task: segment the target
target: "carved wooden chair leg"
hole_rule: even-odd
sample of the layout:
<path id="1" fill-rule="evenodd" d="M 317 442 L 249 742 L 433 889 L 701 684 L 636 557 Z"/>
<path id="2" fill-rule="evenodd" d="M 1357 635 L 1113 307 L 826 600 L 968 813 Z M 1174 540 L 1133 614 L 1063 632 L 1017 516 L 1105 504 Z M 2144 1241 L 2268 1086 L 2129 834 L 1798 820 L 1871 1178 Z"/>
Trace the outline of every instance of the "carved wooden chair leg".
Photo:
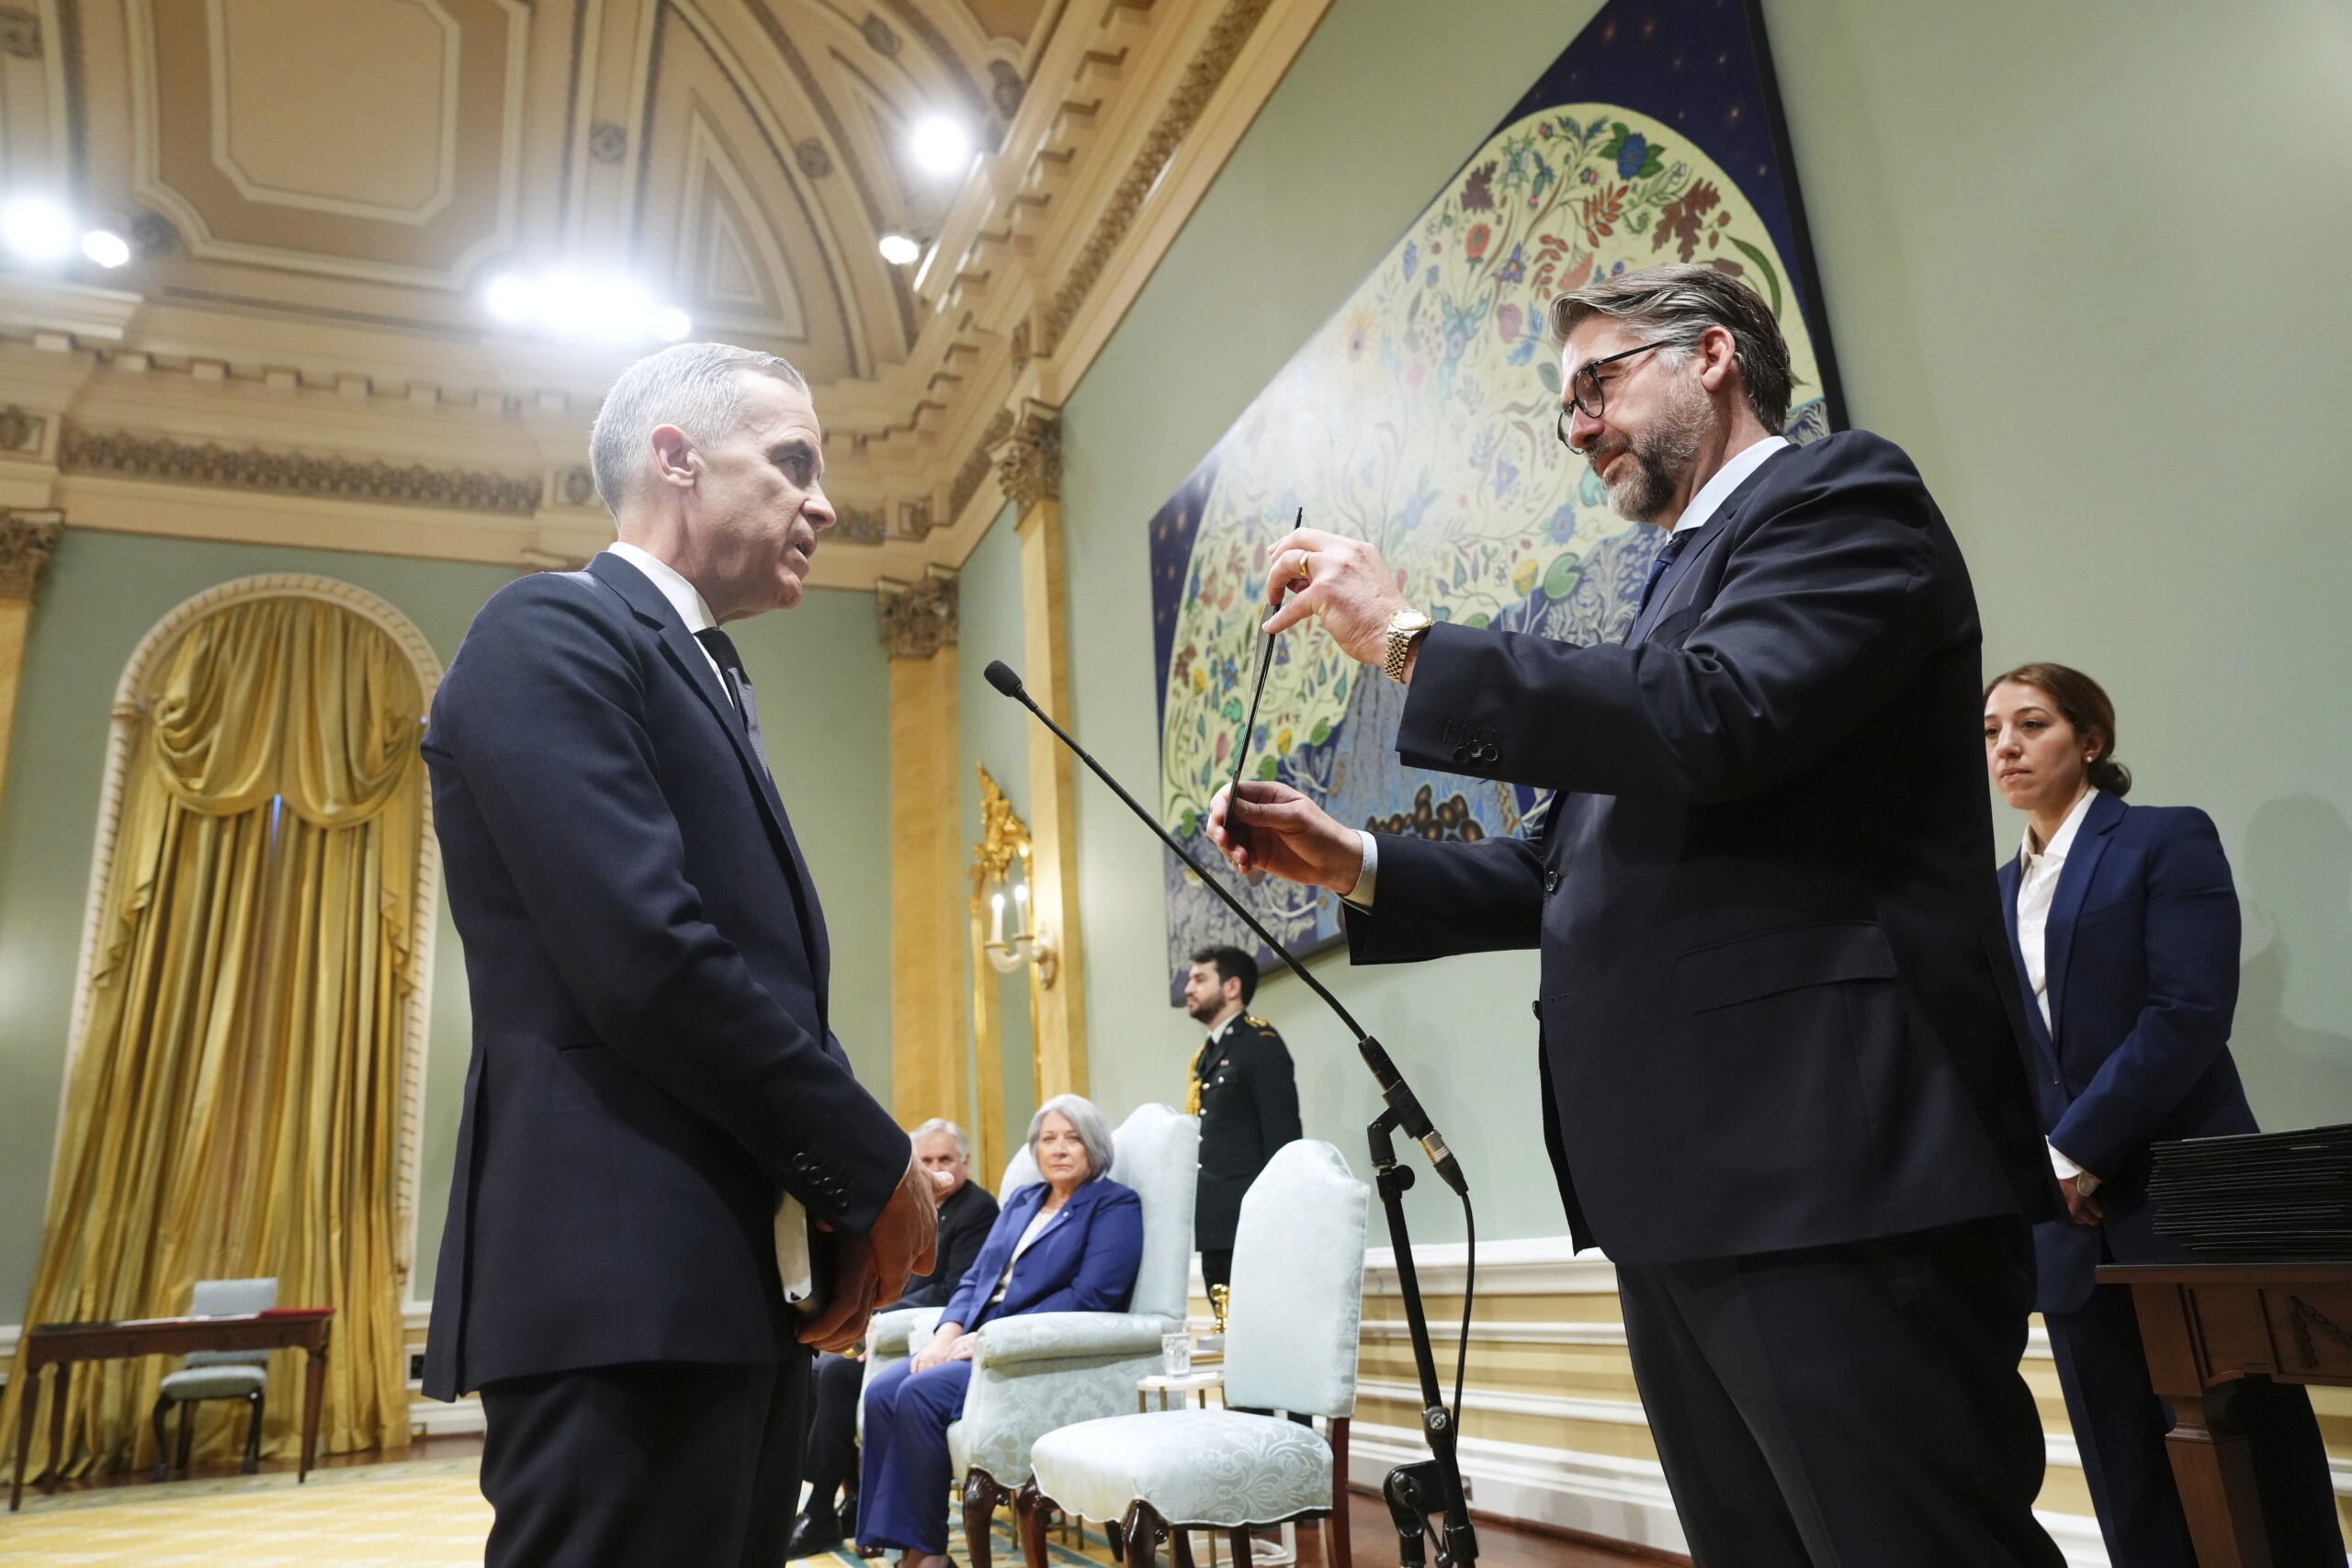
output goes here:
<path id="1" fill-rule="evenodd" d="M 1033 1476 L 1016 1493 L 1014 1504 L 1018 1538 L 1026 1568 L 1047 1568 L 1047 1529 L 1054 1505 L 1043 1497 Z"/>
<path id="2" fill-rule="evenodd" d="M 977 1468 L 967 1472 L 963 1490 L 963 1515 L 967 1560 L 971 1568 L 991 1568 L 992 1550 L 990 1532 L 994 1514 L 1002 1495 L 993 1479 Z"/>
<path id="3" fill-rule="evenodd" d="M 1350 1517 L 1349 1469 L 1350 1417 L 1333 1417 L 1329 1423 L 1329 1438 L 1333 1456 L 1333 1485 L 1332 1510 L 1326 1523 L 1327 1568 L 1352 1568 Z"/>
<path id="4" fill-rule="evenodd" d="M 1167 1526 L 1170 1542 L 1170 1555 L 1173 1568 L 1195 1568 L 1191 1545 L 1191 1531 L 1185 1528 L 1170 1524 Z"/>
<path id="5" fill-rule="evenodd" d="M 170 1402 L 166 1397 L 159 1395 L 153 1411 L 151 1418 L 155 1445 L 155 1461 L 151 1478 L 154 1482 L 162 1482 L 167 1478 L 169 1448 L 166 1434 L 167 1416 Z"/>
<path id="6" fill-rule="evenodd" d="M 190 1472 L 192 1450 L 192 1420 L 196 1401 L 183 1399 L 180 1403 L 180 1418 L 178 1427 L 176 1451 L 176 1466 L 178 1473 L 185 1478 Z"/>
<path id="7" fill-rule="evenodd" d="M 1252 1562 L 1252 1549 L 1250 1545 L 1250 1531 L 1248 1526 L 1233 1528 L 1229 1532 L 1229 1544 L 1234 1568 L 1250 1568 Z"/>
<path id="8" fill-rule="evenodd" d="M 1163 1524 L 1156 1511 L 1148 1504 L 1137 1501 L 1130 1508 L 1125 1527 L 1126 1548 L 1125 1554 L 1125 1568 L 1156 1568 L 1158 1539 Z"/>

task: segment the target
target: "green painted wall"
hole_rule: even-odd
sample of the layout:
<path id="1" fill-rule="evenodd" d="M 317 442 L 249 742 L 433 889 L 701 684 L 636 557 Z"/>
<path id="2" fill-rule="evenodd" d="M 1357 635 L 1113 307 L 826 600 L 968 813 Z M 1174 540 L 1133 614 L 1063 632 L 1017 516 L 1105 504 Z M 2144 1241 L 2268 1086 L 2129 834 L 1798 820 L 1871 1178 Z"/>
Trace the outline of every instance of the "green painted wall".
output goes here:
<path id="1" fill-rule="evenodd" d="M 2352 563 L 2340 525 L 2343 411 L 2352 407 L 2352 298 L 2340 282 L 2352 200 L 2342 149 L 2352 145 L 2352 23 L 2324 0 L 2154 7 L 2114 0 L 1896 7 L 1864 0 L 1768 1 L 1767 11 L 1854 419 L 1912 450 L 1969 550 L 1986 618 L 1988 661 L 2054 656 L 2092 669 L 2120 701 L 2121 746 L 2148 801 L 2200 803 L 2220 821 L 2248 901 L 2250 940 L 2237 1047 L 2260 1111 L 2274 1124 L 2352 1119 L 2352 743 L 2340 679 L 2352 663 L 2352 621 L 2336 607 Z M 1158 761 L 1144 526 L 1155 509 L 1597 6 L 1502 0 L 1461 8 L 1396 0 L 1338 0 L 1067 407 L 1064 476 L 1075 716 L 1091 749 L 1147 794 Z M 1488 1237 L 1557 1233 L 1561 1217 L 1539 1146 L 1530 954 L 1355 974 L 1334 953 L 1317 969 L 1395 1052 L 1464 1156 Z M 1081 784 L 1080 840 L 1093 1088 L 1114 1118 L 1143 1100 L 1177 1100 L 1194 1029 L 1164 1001 L 1159 852 L 1104 789 Z M 1363 1166 L 1361 1128 L 1375 1103 L 1342 1032 L 1293 979 L 1270 979 L 1256 1009 L 1283 1026 L 1298 1061 L 1307 1127 Z M 1426 1190 L 1415 1201 L 1424 1235 L 1459 1235 L 1457 1218 Z"/>
<path id="2" fill-rule="evenodd" d="M 344 580 L 385 598 L 411 618 L 447 663 L 479 605 L 513 575 L 504 570 L 336 552 L 264 548 L 69 530 L 47 574 L 32 626 L 0 827 L 0 1321 L 17 1321 L 28 1295 L 39 1247 L 113 690 L 134 647 L 154 623 L 185 599 L 222 581 L 265 572 L 308 572 Z M 888 1094 L 888 679 L 867 596 L 814 592 L 799 608 L 733 629 L 761 696 L 773 761 L 824 899 L 835 953 L 835 1027 L 877 1095 Z M 416 1296 L 430 1297 L 470 1030 L 461 953 L 444 900 L 431 999 Z"/>

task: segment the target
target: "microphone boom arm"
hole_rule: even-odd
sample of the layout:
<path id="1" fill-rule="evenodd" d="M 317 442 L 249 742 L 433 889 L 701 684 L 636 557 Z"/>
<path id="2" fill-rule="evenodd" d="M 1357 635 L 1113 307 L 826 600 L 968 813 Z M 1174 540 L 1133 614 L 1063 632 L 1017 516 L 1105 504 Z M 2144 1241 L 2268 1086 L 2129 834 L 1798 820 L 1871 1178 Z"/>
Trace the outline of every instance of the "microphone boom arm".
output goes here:
<path id="1" fill-rule="evenodd" d="M 1368 1129 L 1371 1156 L 1393 1247 L 1422 1397 L 1421 1424 L 1431 1458 L 1392 1471 L 1383 1489 L 1398 1532 L 1400 1568 L 1424 1568 L 1432 1533 L 1438 1568 L 1474 1568 L 1478 1548 L 1461 1479 L 1456 1448 L 1461 1372 L 1466 1355 L 1475 1279 L 1475 1226 L 1465 1177 L 1419 1101 L 1380 1044 L 1273 934 L 1099 762 L 1029 696 L 1017 673 L 1001 660 L 989 662 L 984 676 L 997 691 L 1021 703 L 1098 777 L 1349 1028 L 1386 1105 Z M 1454 1410 L 1448 1412 L 1441 1389 L 1401 1198 L 1413 1183 L 1412 1170 L 1396 1163 L 1392 1136 L 1398 1130 L 1420 1144 L 1437 1174 L 1462 1198 L 1469 1243 Z"/>

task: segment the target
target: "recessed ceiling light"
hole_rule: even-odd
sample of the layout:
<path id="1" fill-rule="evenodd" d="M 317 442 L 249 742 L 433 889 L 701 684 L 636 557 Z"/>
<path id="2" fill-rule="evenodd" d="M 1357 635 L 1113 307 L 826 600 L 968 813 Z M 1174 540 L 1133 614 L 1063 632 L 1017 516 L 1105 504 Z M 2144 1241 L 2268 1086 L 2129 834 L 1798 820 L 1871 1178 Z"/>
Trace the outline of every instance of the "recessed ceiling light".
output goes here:
<path id="1" fill-rule="evenodd" d="M 121 236 L 107 230 L 89 231 L 82 237 L 81 247 L 84 256 L 98 265 L 109 269 L 119 268 L 128 263 L 131 255 L 130 246 Z"/>
<path id="2" fill-rule="evenodd" d="M 922 253 L 922 248 L 916 241 L 903 234 L 890 233 L 883 236 L 879 242 L 879 251 L 886 262 L 893 265 L 905 265 L 916 260 Z"/>
<path id="3" fill-rule="evenodd" d="M 917 122 L 910 135 L 909 149 L 919 169 L 936 177 L 945 177 L 963 174 L 970 160 L 973 148 L 968 131 L 959 121 L 946 115 L 931 115 Z"/>
<path id="4" fill-rule="evenodd" d="M 527 280 L 515 273 L 504 273 L 492 277 L 485 291 L 484 301 L 491 313 L 502 321 L 518 324 L 530 319 L 536 312 L 536 301 L 533 288 Z"/>
<path id="5" fill-rule="evenodd" d="M 69 214 L 56 203 L 39 197 L 18 197 L 0 206 L 0 241 L 25 259 L 40 262 L 61 261 L 72 253 L 75 241 L 74 227 Z"/>

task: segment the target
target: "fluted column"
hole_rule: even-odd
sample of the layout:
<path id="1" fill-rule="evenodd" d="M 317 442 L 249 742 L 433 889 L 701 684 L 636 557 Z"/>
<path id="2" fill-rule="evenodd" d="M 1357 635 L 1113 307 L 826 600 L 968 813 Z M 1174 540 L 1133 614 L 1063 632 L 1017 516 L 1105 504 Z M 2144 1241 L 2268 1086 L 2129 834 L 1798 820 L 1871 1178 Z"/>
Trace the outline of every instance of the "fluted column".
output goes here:
<path id="1" fill-rule="evenodd" d="M 0 804 L 5 801 L 14 718 L 28 634 L 41 570 L 62 535 L 62 514 L 53 511 L 0 513 Z"/>
<path id="2" fill-rule="evenodd" d="M 1051 934 L 1058 948 L 1058 965 L 1052 983 L 1039 988 L 1036 1048 L 1040 1100 L 1061 1092 L 1087 1093 L 1088 1075 L 1073 763 L 1069 752 L 1041 726 L 1030 725 L 1029 774 L 1032 841 L 1032 897 L 1038 928 Z M 997 457 L 1001 488 L 1018 509 L 1024 630 L 1024 684 L 1041 706 L 1067 728 L 1071 719 L 1063 539 L 1058 503 L 1060 422 L 1057 411 L 1032 402 L 1022 410 Z"/>
<path id="3" fill-rule="evenodd" d="M 958 838 L 956 594 L 953 578 L 933 578 L 913 584 L 890 584 L 879 593 L 882 637 L 889 655 L 892 957 L 892 1103 L 895 1115 L 908 1126 L 933 1116 L 969 1119 L 965 1000 L 965 893 Z"/>

